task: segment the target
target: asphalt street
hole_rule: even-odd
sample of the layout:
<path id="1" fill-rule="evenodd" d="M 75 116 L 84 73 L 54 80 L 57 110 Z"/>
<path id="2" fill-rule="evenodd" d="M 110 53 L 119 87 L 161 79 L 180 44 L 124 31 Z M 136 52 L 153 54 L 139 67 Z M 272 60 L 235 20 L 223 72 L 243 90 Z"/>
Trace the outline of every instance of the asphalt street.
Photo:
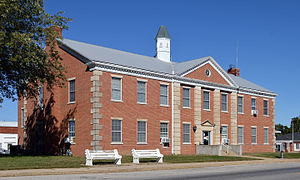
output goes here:
<path id="1" fill-rule="evenodd" d="M 189 169 L 167 170 L 145 171 L 136 172 L 116 173 L 88 174 L 60 175 L 36 176 L 11 177 L 1 178 L 0 179 L 15 180 L 58 180 L 62 179 L 71 180 L 112 180 L 117 179 L 132 180 L 137 179 L 148 180 L 152 179 L 173 180 L 185 179 L 222 180 L 234 180 L 238 179 L 249 180 L 292 180 L 296 180 L 300 179 L 300 162 L 284 162 L 282 163 L 277 163 L 242 165 L 236 165 L 216 167 L 198 168 Z"/>

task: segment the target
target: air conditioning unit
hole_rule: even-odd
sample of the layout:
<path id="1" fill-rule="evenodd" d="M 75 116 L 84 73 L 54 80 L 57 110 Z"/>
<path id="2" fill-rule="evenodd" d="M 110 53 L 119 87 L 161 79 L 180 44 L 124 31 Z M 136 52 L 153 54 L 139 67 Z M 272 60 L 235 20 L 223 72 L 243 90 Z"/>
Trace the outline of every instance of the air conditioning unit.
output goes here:
<path id="1" fill-rule="evenodd" d="M 258 110 L 251 110 L 251 115 L 256 116 L 258 115 Z"/>
<path id="2" fill-rule="evenodd" d="M 71 142 L 69 143 L 75 143 L 75 137 L 71 137 Z"/>
<path id="3" fill-rule="evenodd" d="M 162 145 L 163 144 L 166 143 L 170 143 L 170 138 L 162 137 L 160 141 Z"/>

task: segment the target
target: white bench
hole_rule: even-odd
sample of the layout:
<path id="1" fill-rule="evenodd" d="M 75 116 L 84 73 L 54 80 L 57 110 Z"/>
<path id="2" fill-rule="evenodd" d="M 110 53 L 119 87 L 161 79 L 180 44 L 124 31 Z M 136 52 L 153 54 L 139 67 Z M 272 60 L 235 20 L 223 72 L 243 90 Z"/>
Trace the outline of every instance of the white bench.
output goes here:
<path id="1" fill-rule="evenodd" d="M 120 165 L 121 165 L 121 160 L 122 156 L 118 154 L 118 153 L 117 149 L 111 150 L 90 150 L 86 149 L 85 151 L 86 159 L 86 166 L 93 166 L 93 159 L 111 159 L 115 160 L 115 164 Z"/>
<path id="2" fill-rule="evenodd" d="M 138 150 L 132 149 L 133 163 L 137 163 L 137 164 L 139 163 L 139 159 L 142 158 L 156 158 L 158 163 L 163 163 L 163 154 L 160 153 L 159 149 L 149 150 Z"/>

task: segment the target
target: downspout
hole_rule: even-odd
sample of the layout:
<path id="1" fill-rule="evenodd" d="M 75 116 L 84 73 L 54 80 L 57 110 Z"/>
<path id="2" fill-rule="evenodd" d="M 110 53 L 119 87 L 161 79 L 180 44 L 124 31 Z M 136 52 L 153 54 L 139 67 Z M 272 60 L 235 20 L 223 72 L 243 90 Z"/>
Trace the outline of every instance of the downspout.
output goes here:
<path id="1" fill-rule="evenodd" d="M 175 64 L 171 63 L 172 73 L 173 77 L 172 75 L 172 83 L 171 81 L 172 87 L 172 146 L 171 150 L 173 155 L 174 153 L 174 65 Z"/>

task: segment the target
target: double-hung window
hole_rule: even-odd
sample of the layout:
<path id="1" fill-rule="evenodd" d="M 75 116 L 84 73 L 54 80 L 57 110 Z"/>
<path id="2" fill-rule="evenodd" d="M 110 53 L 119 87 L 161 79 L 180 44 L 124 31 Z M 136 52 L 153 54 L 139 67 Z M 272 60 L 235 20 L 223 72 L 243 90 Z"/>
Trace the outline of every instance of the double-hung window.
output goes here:
<path id="1" fill-rule="evenodd" d="M 112 143 L 121 143 L 122 141 L 122 121 L 118 119 L 112 119 Z"/>
<path id="2" fill-rule="evenodd" d="M 121 78 L 116 77 L 112 77 L 111 88 L 112 88 L 112 92 L 111 99 L 117 101 L 121 101 L 122 99 L 122 88 L 121 84 L 122 82 Z"/>
<path id="3" fill-rule="evenodd" d="M 183 88 L 183 107 L 188 107 L 186 108 L 190 107 L 190 89 L 188 88 Z"/>
<path id="4" fill-rule="evenodd" d="M 69 120 L 69 138 L 71 143 L 75 143 L 75 120 L 71 119 L 73 120 Z"/>
<path id="5" fill-rule="evenodd" d="M 242 131 L 244 131 L 243 128 L 244 127 L 238 127 L 238 144 L 243 144 L 243 136 L 244 132 Z"/>
<path id="6" fill-rule="evenodd" d="M 210 110 L 210 92 L 208 91 L 203 91 L 203 109 L 208 110 Z"/>
<path id="7" fill-rule="evenodd" d="M 74 103 L 75 101 L 75 79 L 71 79 L 73 80 L 69 80 L 69 103 Z"/>
<path id="8" fill-rule="evenodd" d="M 264 144 L 268 144 L 268 128 L 264 128 Z"/>
<path id="9" fill-rule="evenodd" d="M 183 143 L 190 143 L 191 142 L 190 139 L 190 124 L 186 123 L 184 123 L 183 126 Z"/>
<path id="10" fill-rule="evenodd" d="M 168 123 L 166 122 L 161 122 L 160 125 L 160 138 L 168 138 Z"/>
<path id="11" fill-rule="evenodd" d="M 243 96 L 238 96 L 238 113 L 243 113 Z"/>
<path id="12" fill-rule="evenodd" d="M 166 105 L 167 107 L 168 103 L 168 85 L 160 84 L 160 105 Z"/>
<path id="13" fill-rule="evenodd" d="M 221 109 L 223 112 L 227 112 L 228 111 L 227 107 L 228 107 L 227 103 L 228 105 L 227 99 L 228 101 L 228 97 L 227 94 L 223 94 L 222 92 L 221 97 Z"/>
<path id="14" fill-rule="evenodd" d="M 43 86 L 39 86 L 38 89 L 38 105 L 40 108 L 43 104 L 43 99 L 44 95 L 43 90 Z"/>
<path id="15" fill-rule="evenodd" d="M 142 81 L 137 81 L 137 102 L 140 103 L 145 104 L 146 102 L 146 82 Z"/>
<path id="16" fill-rule="evenodd" d="M 256 127 L 252 127 L 251 130 L 251 142 L 252 144 L 256 144 L 256 137 L 257 139 L 256 135 L 257 137 L 256 131 Z"/>
<path id="17" fill-rule="evenodd" d="M 268 100 L 264 100 L 264 115 L 266 115 L 267 117 L 268 113 Z"/>
<path id="18" fill-rule="evenodd" d="M 138 121 L 137 128 L 137 142 L 140 143 L 146 143 L 147 141 L 146 129 L 147 129 L 146 125 L 147 125 L 146 121 Z"/>
<path id="19" fill-rule="evenodd" d="M 256 110 L 256 98 L 251 98 L 251 110 Z"/>

